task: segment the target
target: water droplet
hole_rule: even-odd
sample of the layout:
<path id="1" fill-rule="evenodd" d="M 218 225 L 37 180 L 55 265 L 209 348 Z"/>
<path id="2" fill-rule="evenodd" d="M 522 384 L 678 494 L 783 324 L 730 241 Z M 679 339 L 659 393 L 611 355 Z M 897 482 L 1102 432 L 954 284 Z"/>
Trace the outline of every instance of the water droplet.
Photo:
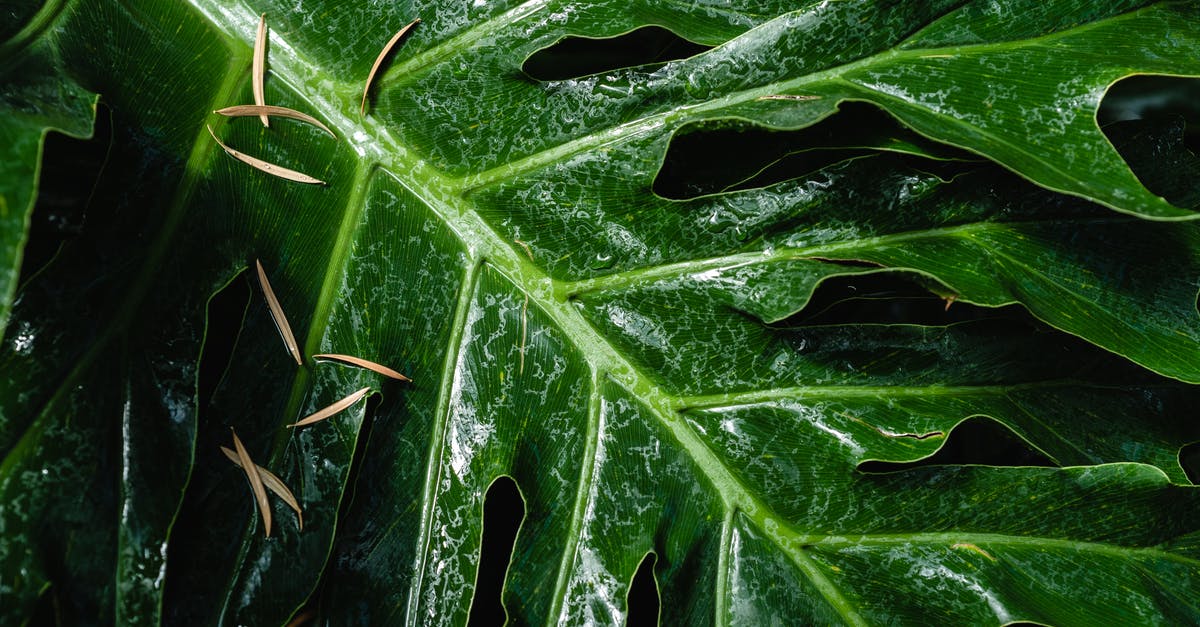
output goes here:
<path id="1" fill-rule="evenodd" d="M 613 266 L 613 256 L 609 254 L 598 253 L 593 260 L 590 267 L 595 270 L 605 269 Z"/>
<path id="2" fill-rule="evenodd" d="M 20 355 L 27 355 L 32 351 L 35 335 L 29 323 L 23 321 L 17 327 L 16 332 L 12 338 L 12 345 L 14 352 Z"/>

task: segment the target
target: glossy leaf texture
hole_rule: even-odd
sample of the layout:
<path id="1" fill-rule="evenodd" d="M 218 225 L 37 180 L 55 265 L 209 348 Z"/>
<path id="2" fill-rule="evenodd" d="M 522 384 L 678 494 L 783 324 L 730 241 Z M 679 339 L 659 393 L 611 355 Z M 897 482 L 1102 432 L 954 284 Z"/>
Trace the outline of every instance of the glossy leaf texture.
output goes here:
<path id="1" fill-rule="evenodd" d="M 471 611 L 487 486 L 504 474 L 519 485 L 525 508 L 501 600 L 514 624 L 622 624 L 633 573 L 652 551 L 664 624 L 1193 623 L 1200 613 L 1200 495 L 1178 460 L 1181 447 L 1199 440 L 1200 252 L 1193 156 L 1176 127 L 1132 122 L 1101 131 L 1095 112 L 1111 83 L 1135 74 L 1200 75 L 1200 13 L 1193 2 L 983 1 L 892 2 L 412 1 L 358 4 L 320 0 L 50 0 L 3 33 L 0 137 L 12 138 L 0 174 L 4 293 L 16 293 L 0 359 L 0 601 L 3 623 L 50 615 L 61 624 L 283 624 L 308 607 L 322 624 L 463 624 Z M 20 253 L 38 197 L 40 144 L 50 128 L 86 138 L 99 100 L 112 123 L 105 162 L 84 207 L 86 226 L 41 268 L 22 270 Z M 696 55 L 542 82 L 521 71 L 528 58 L 568 37 L 605 39 L 654 24 L 700 46 Z M 284 480 L 305 511 L 303 532 L 286 504 L 272 498 L 276 527 L 267 539 L 242 473 L 219 452 L 234 426 L 253 460 Z M 288 119 L 221 118 L 213 110 L 253 102 L 250 67 L 260 15 L 269 23 L 265 103 L 313 115 L 337 135 Z M 347 353 L 410 376 L 401 382 L 343 364 L 291 359 L 256 284 L 254 262 L 261 259 L 303 354 Z M 969 422 L 1005 434 L 1039 464 L 997 465 L 945 456 Z M 414 17 L 422 20 L 382 65 L 365 115 L 358 113 L 363 84 L 383 44 Z M 235 150 L 326 182 L 318 187 L 279 179 L 228 156 L 205 126 Z M 285 426 L 367 385 L 371 401 L 297 430 Z M 914 289 L 822 300 L 821 291 L 877 280 Z M 220 290 L 252 295 L 227 321 L 209 313 Z"/>

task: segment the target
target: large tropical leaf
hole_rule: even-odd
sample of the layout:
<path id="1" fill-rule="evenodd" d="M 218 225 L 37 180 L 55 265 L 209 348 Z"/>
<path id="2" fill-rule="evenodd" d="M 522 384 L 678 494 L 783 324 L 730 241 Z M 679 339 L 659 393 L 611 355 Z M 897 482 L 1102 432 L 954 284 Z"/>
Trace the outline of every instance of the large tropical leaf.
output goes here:
<path id="1" fill-rule="evenodd" d="M 1111 83 L 1134 74 L 1200 75 L 1200 14 L 1193 3 L 1046 1 L 964 2 L 451 2 L 346 3 L 316 0 L 50 0 L 37 10 L 18 7 L 0 53 L 6 150 L 0 177 L 1 320 L 11 306 L 0 370 L 0 613 L 16 622 L 44 611 L 64 623 L 282 624 L 308 603 L 330 624 L 461 623 L 469 615 L 478 561 L 484 493 L 498 475 L 515 478 L 526 512 L 507 575 L 503 603 L 516 623 L 622 622 L 632 574 L 653 551 L 664 620 L 672 623 L 1193 622 L 1200 614 L 1200 496 L 1179 464 L 1179 448 L 1198 439 L 1200 252 L 1193 190 L 1176 182 L 1195 157 L 1155 131 L 1113 133 L 1121 154 L 1096 124 L 1096 109 Z M 40 267 L 20 266 L 47 131 L 88 136 L 98 100 L 109 148 L 83 210 L 84 230 Z M 526 59 L 568 37 L 609 38 L 652 24 L 710 49 L 685 59 L 539 80 L 522 71 Z M 247 294 L 255 258 L 265 265 L 305 353 L 345 352 L 391 365 L 414 378 L 407 384 L 327 363 L 294 366 L 257 291 L 228 324 L 206 316 L 214 293 Z M 277 503 L 275 533 L 266 538 L 239 470 L 219 453 L 232 428 L 299 496 L 305 528 Z M 223 120 L 210 111 L 251 101 L 251 49 L 261 13 L 270 26 L 266 101 L 307 111 L 331 125 L 338 139 L 292 121 Z M 945 448 L 965 420 L 1012 433 L 1041 465 L 916 464 Z M 905 299 L 850 298 L 825 310 L 812 299 L 821 284 L 884 275 L 959 304 L 950 312 L 905 319 Z M 223 154 L 205 125 L 234 148 L 327 181 L 315 187 L 273 178 Z M 379 392 L 374 403 L 301 430 L 284 426 L 364 385 Z M 391 58 L 360 115 L 362 86 L 382 44 L 414 16 L 423 20 Z M 815 133 L 853 99 L 876 111 L 849 133 Z"/>

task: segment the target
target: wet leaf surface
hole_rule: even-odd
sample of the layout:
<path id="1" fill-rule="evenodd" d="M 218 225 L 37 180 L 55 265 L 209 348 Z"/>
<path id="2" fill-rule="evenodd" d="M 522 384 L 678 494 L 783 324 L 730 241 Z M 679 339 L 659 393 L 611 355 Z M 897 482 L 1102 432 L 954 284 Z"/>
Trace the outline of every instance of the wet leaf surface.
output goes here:
<path id="1" fill-rule="evenodd" d="M 346 4 L 320 0 L 49 0 L 0 47 L 0 275 L 0 374 L 0 623 L 53 614 L 62 624 L 283 624 L 311 607 L 322 624 L 462 624 L 471 616 L 487 490 L 500 475 L 513 479 L 524 505 L 500 600 L 514 623 L 623 623 L 631 581 L 653 577 L 664 624 L 865 623 L 1193 623 L 1200 612 L 1200 498 L 1179 457 L 1200 435 L 1193 416 L 1200 403 L 1200 234 L 1186 174 L 1196 166 L 1180 122 L 1127 122 L 1102 133 L 1095 112 L 1109 84 L 1132 74 L 1200 75 L 1200 14 L 1192 3 L 1047 1 L 886 3 L 420 2 Z M 17 289 L 45 133 L 90 134 L 99 99 L 112 115 L 110 147 L 79 233 Z M 903 277 L 954 306 L 989 308 L 953 324 L 919 315 L 837 320 L 814 294 L 824 282 Z M 654 25 L 691 46 L 638 66 L 562 58 L 563 68 L 606 68 L 580 77 L 537 81 L 521 71 L 528 58 L 566 38 L 611 38 Z M 205 317 L 210 298 L 246 276 L 260 258 L 303 355 L 339 353 L 385 364 L 413 381 L 287 355 L 260 291 L 224 323 Z M 302 532 L 286 503 L 271 498 L 276 528 L 263 538 L 240 470 L 219 453 L 234 426 L 252 458 L 292 489 L 306 522 Z M 264 101 L 326 121 L 340 142 L 311 125 L 227 120 L 212 111 L 254 101 L 250 69 L 260 14 L 271 24 Z M 991 420 L 1038 465 L 986 465 L 942 452 L 956 428 Z M 223 154 L 205 125 L 231 146 L 327 182 L 311 187 L 257 172 Z M 420 17 L 372 82 L 369 115 L 357 111 L 380 43 Z M 363 387 L 373 399 L 300 430 L 285 427 Z M 749 137 L 771 149 L 744 162 L 734 148 Z M 694 176 L 670 199 L 654 191 L 682 175 Z M 865 299 L 906 309 L 906 298 L 887 293 Z M 679 144 L 696 160 L 663 165 Z"/>

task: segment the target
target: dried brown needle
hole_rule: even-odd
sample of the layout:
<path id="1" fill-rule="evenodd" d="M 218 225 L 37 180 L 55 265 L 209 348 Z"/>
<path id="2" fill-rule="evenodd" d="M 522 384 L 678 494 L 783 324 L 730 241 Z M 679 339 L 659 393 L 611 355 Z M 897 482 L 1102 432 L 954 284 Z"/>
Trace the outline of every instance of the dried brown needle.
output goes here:
<path id="1" fill-rule="evenodd" d="M 303 515 L 298 501 L 290 490 L 279 477 L 264 467 L 256 465 L 261 480 L 264 486 L 280 498 L 295 511 L 298 517 L 298 523 L 299 529 L 303 530 Z M 242 466 L 241 460 L 236 452 L 222 445 L 221 449 L 225 456 L 241 469 Z"/>
<path id="2" fill-rule="evenodd" d="M 532 251 L 529 244 L 519 239 L 515 239 L 514 242 L 521 246 L 524 250 L 531 261 L 535 261 Z"/>
<path id="3" fill-rule="evenodd" d="M 224 144 L 215 134 L 209 125 L 208 130 L 214 139 L 222 148 L 229 155 L 259 170 L 284 179 L 302 183 L 324 185 L 323 181 L 310 176 L 242 153 Z"/>
<path id="4" fill-rule="evenodd" d="M 403 381 L 411 381 L 410 378 L 390 368 L 368 360 L 352 356 L 339 354 L 318 354 L 313 356 L 314 359 L 324 359 L 338 361 L 361 367 L 391 378 Z"/>
<path id="5" fill-rule="evenodd" d="M 311 609 L 298 615 L 289 622 L 285 627 L 298 627 L 307 623 L 314 618 L 315 614 Z"/>
<path id="6" fill-rule="evenodd" d="M 214 111 L 214 113 L 228 117 L 241 117 L 262 115 L 287 118 L 307 123 L 316 126 L 336 139 L 336 136 L 331 129 L 315 118 L 299 111 L 285 107 L 268 105 L 236 105 Z"/>
<path id="7" fill-rule="evenodd" d="M 293 357 L 298 365 L 302 365 L 303 363 L 299 348 L 288 322 L 279 302 L 272 289 L 261 262 L 256 259 L 256 267 L 258 278 L 272 317 L 288 351 Z"/>
<path id="8" fill-rule="evenodd" d="M 260 474 L 257 471 L 257 466 L 251 459 L 241 441 L 231 426 L 231 431 L 237 455 L 241 466 L 247 477 L 263 518 L 266 538 L 270 536 L 271 526 L 271 510 Z"/>
<path id="9" fill-rule="evenodd" d="M 414 26 L 421 21 L 418 17 L 398 31 L 389 41 L 384 47 L 377 57 L 369 74 L 364 89 L 362 99 L 360 106 L 360 115 L 365 112 L 365 105 L 370 88 L 379 69 L 384 60 L 393 48 L 404 35 Z"/>
<path id="10" fill-rule="evenodd" d="M 260 17 L 255 44 L 252 65 L 252 87 L 255 104 L 261 106 L 265 106 L 265 99 L 264 82 L 267 33 L 264 13 Z M 260 113 L 259 117 L 264 127 L 269 127 L 269 117 L 264 113 Z"/>
<path id="11" fill-rule="evenodd" d="M 304 426 L 315 423 L 328 418 L 348 408 L 366 396 L 370 391 L 370 387 L 365 387 L 334 403 L 308 416 L 294 424 L 288 426 L 293 427 Z"/>

